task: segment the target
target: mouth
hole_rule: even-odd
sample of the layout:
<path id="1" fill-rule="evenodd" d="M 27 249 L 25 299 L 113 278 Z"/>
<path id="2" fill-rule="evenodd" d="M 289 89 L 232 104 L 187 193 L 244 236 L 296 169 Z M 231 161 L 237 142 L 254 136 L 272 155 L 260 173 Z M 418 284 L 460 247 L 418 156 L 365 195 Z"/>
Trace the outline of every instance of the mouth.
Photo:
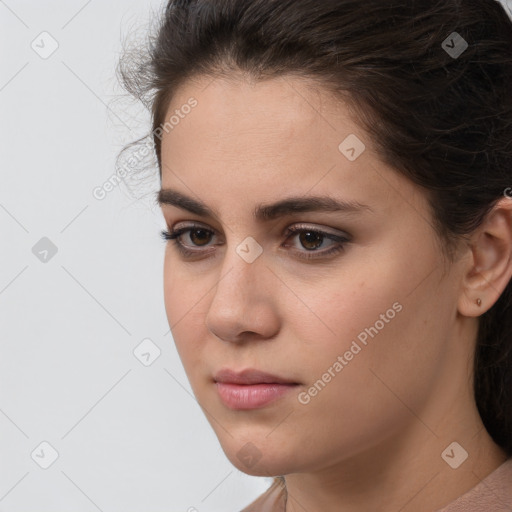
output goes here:
<path id="1" fill-rule="evenodd" d="M 229 408 L 235 410 L 248 410 L 260 408 L 265 406 L 288 394 L 292 390 L 300 384 L 291 380 L 254 369 L 248 369 L 241 372 L 236 372 L 229 369 L 224 369 L 215 374 L 214 381 L 218 393 L 223 403 Z"/>

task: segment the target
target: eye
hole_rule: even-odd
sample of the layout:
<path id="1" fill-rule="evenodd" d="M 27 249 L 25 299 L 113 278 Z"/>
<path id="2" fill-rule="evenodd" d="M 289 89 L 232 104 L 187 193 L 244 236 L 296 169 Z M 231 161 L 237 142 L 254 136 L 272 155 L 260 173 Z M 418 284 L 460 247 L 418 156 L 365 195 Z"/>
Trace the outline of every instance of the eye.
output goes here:
<path id="1" fill-rule="evenodd" d="M 175 230 L 168 231 L 164 230 L 161 232 L 161 236 L 164 241 L 172 241 L 183 257 L 189 257 L 196 256 L 206 251 L 200 250 L 192 250 L 188 249 L 189 245 L 185 244 L 181 241 L 181 237 L 187 233 L 192 243 L 192 247 L 199 247 L 206 246 L 214 232 L 201 226 L 193 225 L 192 226 L 180 228 Z"/>
<path id="2" fill-rule="evenodd" d="M 287 238 L 296 238 L 297 242 L 307 251 L 298 250 L 294 249 L 298 257 L 305 259 L 324 258 L 338 253 L 344 250 L 347 243 L 350 242 L 350 237 L 343 235 L 338 235 L 320 230 L 316 228 L 312 228 L 305 225 L 297 225 L 286 230 Z M 317 250 L 323 246 L 325 241 L 331 242 L 328 249 L 321 251 Z M 294 245 L 295 249 L 298 246 Z"/>
<path id="3" fill-rule="evenodd" d="M 297 244 L 292 244 L 293 250 L 297 257 L 304 259 L 324 258 L 343 251 L 346 243 L 350 242 L 350 238 L 347 236 L 330 233 L 304 225 L 287 228 L 285 232 L 286 239 L 295 238 L 297 242 L 304 250 L 297 248 Z M 173 241 L 177 249 L 184 258 L 204 255 L 208 252 L 197 247 L 207 247 L 213 236 L 215 236 L 215 232 L 202 226 L 196 225 L 192 225 L 174 230 L 161 232 L 161 236 L 164 241 Z M 183 235 L 187 235 L 192 244 L 185 244 L 181 239 Z M 324 245 L 326 241 L 332 242 L 327 250 L 318 250 Z M 290 247 L 290 244 L 283 244 L 282 247 Z"/>

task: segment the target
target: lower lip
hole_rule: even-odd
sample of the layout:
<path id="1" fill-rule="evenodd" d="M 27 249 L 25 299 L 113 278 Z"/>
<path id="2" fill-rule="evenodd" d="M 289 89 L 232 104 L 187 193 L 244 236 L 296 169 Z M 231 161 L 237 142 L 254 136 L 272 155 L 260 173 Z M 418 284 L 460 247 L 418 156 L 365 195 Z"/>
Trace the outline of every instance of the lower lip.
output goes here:
<path id="1" fill-rule="evenodd" d="M 243 409 L 253 409 L 260 408 L 270 403 L 289 392 L 297 386 L 296 384 L 276 384 L 278 383 L 266 384 L 243 385 L 237 384 L 216 382 L 216 387 L 221 399 L 227 407 L 238 410 Z"/>

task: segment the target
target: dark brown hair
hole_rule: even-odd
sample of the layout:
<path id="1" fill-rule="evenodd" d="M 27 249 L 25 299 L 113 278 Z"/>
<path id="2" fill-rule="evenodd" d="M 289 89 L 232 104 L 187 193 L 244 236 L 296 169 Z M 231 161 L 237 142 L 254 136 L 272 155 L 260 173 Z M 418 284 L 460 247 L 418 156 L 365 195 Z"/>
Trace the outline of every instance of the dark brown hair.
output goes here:
<path id="1" fill-rule="evenodd" d="M 312 79 L 356 108 L 363 126 L 371 136 L 383 160 L 423 189 L 428 197 L 436 230 L 448 256 L 455 243 L 462 240 L 478 227 L 495 204 L 512 185 L 512 23 L 503 6 L 492 0 L 170 0 L 163 13 L 156 33 L 138 59 L 132 52 L 120 61 L 119 72 L 125 89 L 150 107 L 152 115 L 152 136 L 161 179 L 161 138 L 157 134 L 176 89 L 190 78 L 200 76 L 232 76 L 238 72 L 257 80 L 289 75 Z M 495 442 L 512 456 L 512 286 L 510 282 L 499 299 L 480 319 L 474 370 L 474 389 L 477 406 L 485 426 Z M 462 48 L 463 39 L 469 46 L 458 56 L 449 50 Z"/>

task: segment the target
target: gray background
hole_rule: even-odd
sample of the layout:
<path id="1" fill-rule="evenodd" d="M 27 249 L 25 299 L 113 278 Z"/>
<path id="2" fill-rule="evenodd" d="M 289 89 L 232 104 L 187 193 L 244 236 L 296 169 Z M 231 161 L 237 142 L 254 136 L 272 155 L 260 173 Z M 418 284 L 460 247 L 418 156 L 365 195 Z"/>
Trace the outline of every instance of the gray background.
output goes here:
<path id="1" fill-rule="evenodd" d="M 147 21 L 161 9 L 163 1 L 20 1 L 0 1 L 0 146 L 1 150 L 0 215 L 0 512 L 116 511 L 223 512 L 239 510 L 267 488 L 271 479 L 250 477 L 234 468 L 224 456 L 216 437 L 192 395 L 169 331 L 163 301 L 162 268 L 164 244 L 158 233 L 165 225 L 150 196 L 159 186 L 157 178 L 133 195 L 129 186 L 116 186 L 101 200 L 94 197 L 93 190 L 103 185 L 115 173 L 115 158 L 121 147 L 144 133 L 150 119 L 145 109 L 125 100 L 114 74 L 123 35 L 140 32 L 143 36 Z M 52 464 L 52 448 L 59 455 Z M 59 47 L 49 56 L 53 44 Z"/>
<path id="2" fill-rule="evenodd" d="M 115 157 L 123 145 L 143 134 L 149 120 L 145 109 L 123 100 L 114 72 L 124 36 L 133 29 L 142 32 L 150 16 L 160 11 L 162 1 L 14 1 L 0 2 L 0 141 L 1 153 L 0 212 L 0 510 L 5 512 L 188 511 L 192 506 L 199 512 L 238 511 L 264 490 L 271 480 L 246 476 L 229 463 L 207 421 L 193 397 L 170 334 L 163 302 L 163 243 L 158 233 L 166 225 L 148 192 L 158 189 L 158 179 L 145 185 L 149 198 L 133 199 L 129 187 L 116 187 L 100 201 L 92 193 L 115 173 Z M 132 352 L 146 338 L 152 339 L 151 362 L 147 367 Z M 45 236 L 58 248 L 56 254 L 42 252 L 37 258 L 31 249 Z M 51 40 L 39 35 L 46 30 L 60 47 L 45 60 L 30 47 L 34 39 L 39 51 L 51 51 Z M 51 460 L 51 449 L 38 446 L 46 440 L 60 455 L 46 470 L 38 464 Z M 154 360 L 155 345 L 162 353 Z"/>

